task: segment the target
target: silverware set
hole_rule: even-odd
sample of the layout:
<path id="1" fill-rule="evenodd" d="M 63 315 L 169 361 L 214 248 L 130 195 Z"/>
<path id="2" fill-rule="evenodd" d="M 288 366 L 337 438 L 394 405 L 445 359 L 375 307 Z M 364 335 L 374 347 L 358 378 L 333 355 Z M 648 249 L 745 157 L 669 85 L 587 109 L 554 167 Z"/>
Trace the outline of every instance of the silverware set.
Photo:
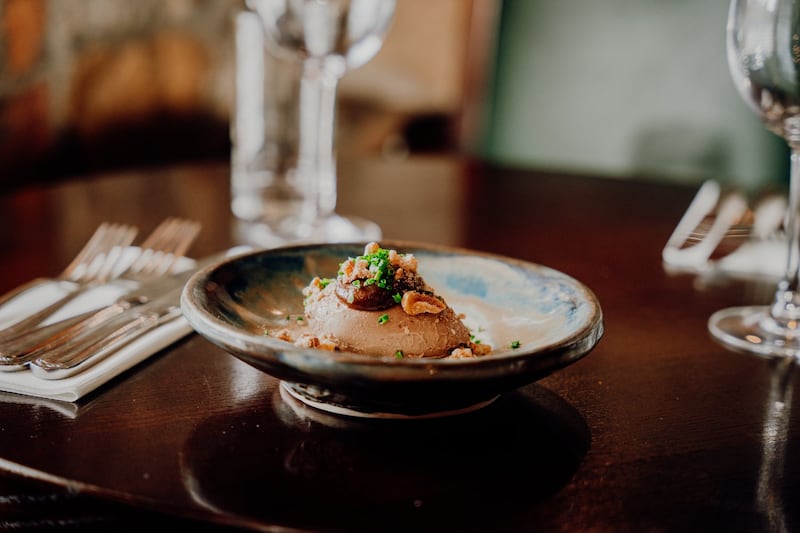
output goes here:
<path id="1" fill-rule="evenodd" d="M 33 280 L 0 297 L 0 306 L 9 306 L 34 288 L 47 284 L 56 284 L 65 294 L 0 331 L 0 371 L 15 371 L 29 369 L 38 376 L 49 379 L 58 379 L 72 375 L 92 365 L 139 336 L 156 327 L 180 316 L 179 302 L 180 290 L 193 270 L 176 268 L 199 234 L 200 224 L 194 221 L 177 218 L 167 218 L 138 246 L 131 246 L 138 230 L 131 226 L 103 223 L 70 264 L 55 278 Z M 76 315 L 59 318 L 69 304 L 99 288 L 111 285 L 123 294 L 110 304 L 94 306 Z"/>
<path id="2" fill-rule="evenodd" d="M 125 248 L 132 243 L 137 233 L 137 229 L 131 226 L 106 223 L 102 223 L 69 265 L 55 278 L 38 278 L 30 281 L 0 296 L 0 306 L 1 306 L 34 288 L 40 285 L 52 282 L 60 282 L 71 288 L 79 287 L 96 281 L 100 281 L 110 274 L 119 255 L 112 255 L 114 250 Z"/>
<path id="3" fill-rule="evenodd" d="M 701 185 L 689 206 L 672 233 L 662 251 L 662 256 L 666 269 L 675 272 L 709 273 L 737 264 L 753 265 L 749 270 L 756 270 L 760 262 L 764 266 L 765 257 L 750 257 L 754 254 L 762 254 L 766 248 L 751 245 L 783 241 L 785 237 L 783 227 L 786 199 L 778 195 L 768 195 L 751 204 L 742 192 L 734 190 L 725 192 L 718 182 L 707 181 Z M 760 273 L 755 271 L 747 273 L 755 275 Z"/>

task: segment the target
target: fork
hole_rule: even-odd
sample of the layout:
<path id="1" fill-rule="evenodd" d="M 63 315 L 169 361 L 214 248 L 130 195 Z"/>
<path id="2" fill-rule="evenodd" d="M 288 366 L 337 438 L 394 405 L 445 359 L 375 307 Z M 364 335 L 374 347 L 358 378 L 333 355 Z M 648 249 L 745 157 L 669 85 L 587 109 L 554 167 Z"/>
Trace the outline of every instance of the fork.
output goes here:
<path id="1" fill-rule="evenodd" d="M 664 261 L 672 267 L 701 269 L 707 266 L 710 258 L 730 229 L 748 211 L 747 202 L 741 194 L 732 193 L 722 199 L 719 209 L 713 222 L 702 238 L 692 246 L 684 248 L 680 248 L 669 246 L 665 247 L 662 254 Z"/>
<path id="2" fill-rule="evenodd" d="M 722 196 L 719 184 L 713 181 L 706 181 L 699 189 L 687 210 L 669 238 L 661 254 L 666 267 L 680 271 L 686 270 L 701 271 L 710 268 L 716 259 L 738 251 L 745 241 L 762 241 L 777 237 L 782 224 L 786 201 L 782 196 L 772 194 L 762 198 L 753 209 L 749 209 L 747 200 L 741 192 L 734 191 Z"/>
<path id="3" fill-rule="evenodd" d="M 737 224 L 749 211 L 747 203 L 742 194 L 735 191 L 722 197 L 720 185 L 711 179 L 701 185 L 691 203 L 670 236 L 662 252 L 662 258 L 665 264 L 673 268 L 701 268 L 705 266 L 716 248 L 725 237 L 730 235 L 739 236 L 743 229 L 742 225 Z M 707 217 L 719 206 L 711 224 L 705 222 Z"/>
<path id="4" fill-rule="evenodd" d="M 149 277 L 163 275 L 171 271 L 175 263 L 184 256 L 199 234 L 201 227 L 200 223 L 192 220 L 170 217 L 162 222 L 141 245 L 141 252 L 137 258 L 122 275 L 128 279 L 135 281 L 141 281 Z"/>
<path id="5" fill-rule="evenodd" d="M 160 285 L 159 289 L 149 295 L 140 294 L 132 299 L 125 297 L 113 304 L 67 327 L 63 332 L 70 339 L 64 343 L 58 333 L 33 349 L 25 357 L 34 376 L 46 379 L 59 379 L 76 374 L 93 365 L 115 352 L 128 343 L 153 330 L 182 316 L 180 304 L 180 296 L 189 277 L 199 270 L 224 258 L 245 251 L 240 248 L 233 248 L 197 260 L 192 268 L 170 276 L 168 282 Z"/>
<path id="6" fill-rule="evenodd" d="M 26 292 L 41 285 L 52 282 L 64 283 L 72 286 L 73 291 L 96 280 L 107 276 L 113 269 L 122 254 L 113 254 L 114 249 L 128 246 L 133 240 L 138 230 L 133 226 L 103 222 L 96 230 L 84 246 L 62 272 L 53 278 L 36 278 L 21 285 L 0 296 L 0 306 L 4 305 Z"/>
<path id="7" fill-rule="evenodd" d="M 184 255 L 196 238 L 200 230 L 200 224 L 194 221 L 177 218 L 167 218 L 142 243 L 139 254 L 124 271 L 116 275 L 115 278 L 138 283 L 152 276 L 162 275 L 172 269 L 176 261 Z M 95 287 L 108 282 L 108 278 L 94 280 L 81 286 L 61 299 L 8 328 L 0 333 L 0 365 L 7 364 L 6 358 L 15 359 L 30 346 L 37 344 L 49 336 L 39 325 L 71 301 Z"/>

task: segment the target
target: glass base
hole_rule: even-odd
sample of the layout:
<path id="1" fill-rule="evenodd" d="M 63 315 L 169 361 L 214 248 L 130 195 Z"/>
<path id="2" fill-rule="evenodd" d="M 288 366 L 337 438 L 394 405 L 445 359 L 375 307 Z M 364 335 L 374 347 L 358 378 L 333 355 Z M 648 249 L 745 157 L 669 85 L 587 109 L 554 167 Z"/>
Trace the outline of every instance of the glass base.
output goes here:
<path id="1" fill-rule="evenodd" d="M 797 328 L 787 327 L 778 323 L 769 316 L 770 306 L 745 306 L 723 309 L 713 314 L 708 321 L 708 328 L 714 338 L 724 345 L 734 350 L 766 357 L 789 357 L 800 358 L 800 323 Z"/>
<path id="2" fill-rule="evenodd" d="M 395 410 L 384 410 L 375 407 L 379 404 L 352 400 L 348 401 L 348 397 L 326 391 L 321 395 L 314 395 L 314 387 L 310 388 L 281 380 L 281 395 L 299 416 L 312 417 L 310 412 L 301 413 L 292 399 L 315 409 L 320 413 L 326 413 L 338 416 L 363 419 L 402 420 L 417 420 L 449 417 L 472 412 L 483 408 L 494 402 L 499 396 L 492 397 L 486 400 L 461 406 L 436 409 L 435 405 L 423 412 L 419 412 L 417 406 L 411 407 L 407 413 L 402 406 L 397 406 Z M 321 421 L 322 417 L 318 415 L 316 420 Z"/>
<path id="3" fill-rule="evenodd" d="M 271 248 L 293 244 L 335 242 L 362 242 L 379 241 L 382 237 L 382 232 L 379 226 L 373 222 L 357 217 L 349 217 L 333 214 L 310 224 L 295 224 L 290 231 L 283 230 L 279 231 L 262 222 L 252 222 L 236 219 L 233 226 L 234 236 L 237 243 L 264 248 Z"/>

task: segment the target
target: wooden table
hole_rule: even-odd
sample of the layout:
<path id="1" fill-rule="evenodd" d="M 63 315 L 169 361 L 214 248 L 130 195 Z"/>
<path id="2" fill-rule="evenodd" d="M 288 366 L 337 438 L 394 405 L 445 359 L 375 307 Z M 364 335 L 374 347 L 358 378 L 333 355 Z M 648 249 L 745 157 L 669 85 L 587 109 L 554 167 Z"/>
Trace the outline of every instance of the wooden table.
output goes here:
<path id="1" fill-rule="evenodd" d="M 738 283 L 698 288 L 692 276 L 665 273 L 659 251 L 695 192 L 690 187 L 514 170 L 447 158 L 414 158 L 404 161 L 363 161 L 341 163 L 339 211 L 371 218 L 383 227 L 386 238 L 436 242 L 487 251 L 544 264 L 576 277 L 595 291 L 604 310 L 606 334 L 594 351 L 578 363 L 504 397 L 480 412 L 434 423 L 350 424 L 338 428 L 301 417 L 280 395 L 274 379 L 246 365 L 196 335 L 189 336 L 75 404 L 63 405 L 5 394 L 0 402 L 0 459 L 11 471 L 0 476 L 0 526 L 35 529 L 65 526 L 91 530 L 137 531 L 154 526 L 191 526 L 200 531 L 226 527 L 336 531 L 395 530 L 523 531 L 536 530 L 774 530 L 800 528 L 800 463 L 791 438 L 800 429 L 796 401 L 791 401 L 792 374 L 782 410 L 774 401 L 782 367 L 774 362 L 726 351 L 711 340 L 706 329 L 707 316 L 722 306 L 768 299 L 765 287 Z M 222 164 L 100 176 L 22 190 L 0 199 L 0 291 L 36 276 L 57 274 L 101 220 L 136 223 L 144 235 L 166 216 L 177 215 L 199 219 L 205 228 L 191 253 L 199 257 L 232 245 L 235 233 L 228 207 L 228 169 Z"/>

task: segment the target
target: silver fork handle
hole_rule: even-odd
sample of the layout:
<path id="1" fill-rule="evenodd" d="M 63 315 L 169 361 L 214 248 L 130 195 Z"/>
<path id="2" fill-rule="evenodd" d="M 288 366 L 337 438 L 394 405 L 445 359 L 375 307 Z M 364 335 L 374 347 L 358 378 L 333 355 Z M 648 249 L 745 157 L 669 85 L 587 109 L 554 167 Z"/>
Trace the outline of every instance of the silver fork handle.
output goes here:
<path id="1" fill-rule="evenodd" d="M 127 314 L 119 315 L 71 343 L 66 343 L 31 361 L 30 368 L 34 375 L 47 379 L 61 379 L 76 374 L 97 363 L 132 341 L 155 328 L 181 316 L 180 306 L 171 306 L 165 309 L 144 312 L 133 318 Z"/>
<path id="2" fill-rule="evenodd" d="M 0 340 L 0 365 L 20 365 L 59 347 L 95 328 L 112 318 L 120 314 L 132 306 L 128 301 L 120 300 L 107 307 L 89 311 L 76 317 L 59 322 L 49 326 L 19 333 L 16 337 Z"/>

